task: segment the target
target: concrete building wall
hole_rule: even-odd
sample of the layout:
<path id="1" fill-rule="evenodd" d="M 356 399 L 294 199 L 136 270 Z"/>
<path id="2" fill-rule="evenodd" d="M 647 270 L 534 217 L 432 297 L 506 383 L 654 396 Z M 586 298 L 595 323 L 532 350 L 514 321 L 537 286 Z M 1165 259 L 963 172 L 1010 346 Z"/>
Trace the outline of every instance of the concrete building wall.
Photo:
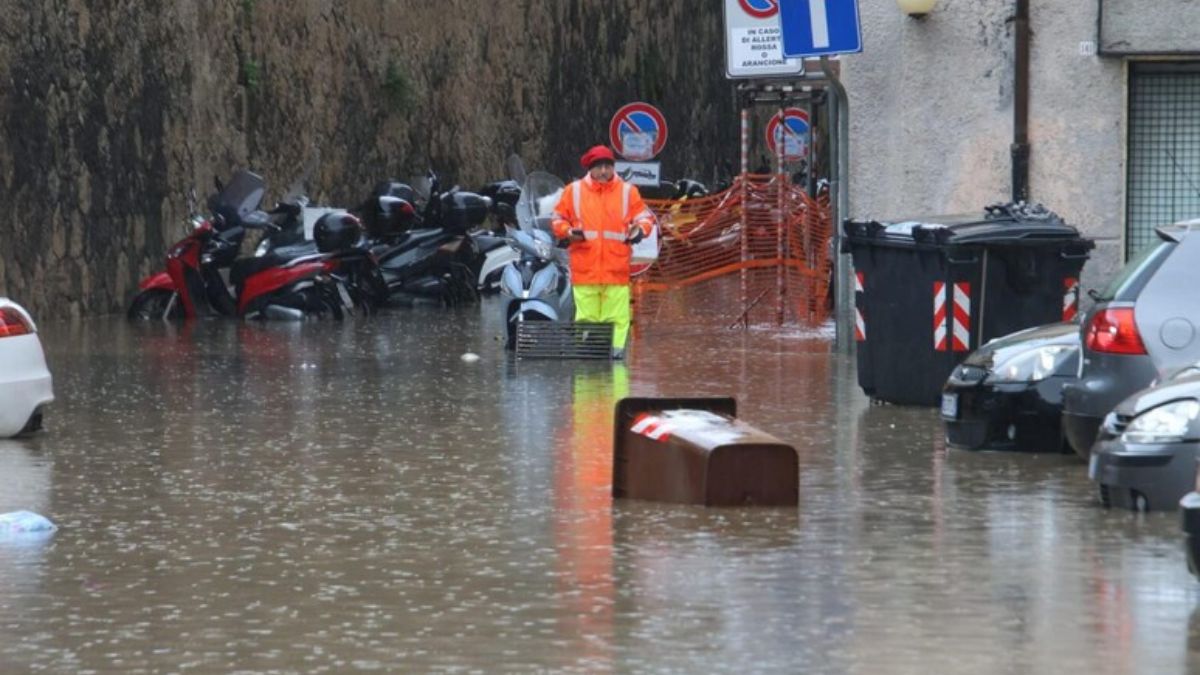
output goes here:
<path id="1" fill-rule="evenodd" d="M 1010 200 L 1013 91 L 1013 0 L 942 0 L 931 14 L 919 21 L 903 15 L 892 0 L 861 2 L 865 53 L 844 57 L 842 73 L 851 99 L 850 215 L 857 217 L 888 217 L 980 210 L 986 204 Z M 1029 198 L 1050 208 L 1098 242 L 1082 281 L 1085 289 L 1101 285 L 1122 262 L 1123 199 L 1125 180 L 1126 67 L 1123 60 L 1081 54 L 1081 43 L 1096 41 L 1098 4 L 1093 0 L 1031 3 L 1031 74 L 1029 134 L 1031 153 Z"/>
<path id="2" fill-rule="evenodd" d="M 1102 52 L 1117 53 L 1163 54 L 1193 52 L 1200 47 L 1200 0 L 1099 0 L 1103 14 L 1099 26 L 1099 47 Z"/>

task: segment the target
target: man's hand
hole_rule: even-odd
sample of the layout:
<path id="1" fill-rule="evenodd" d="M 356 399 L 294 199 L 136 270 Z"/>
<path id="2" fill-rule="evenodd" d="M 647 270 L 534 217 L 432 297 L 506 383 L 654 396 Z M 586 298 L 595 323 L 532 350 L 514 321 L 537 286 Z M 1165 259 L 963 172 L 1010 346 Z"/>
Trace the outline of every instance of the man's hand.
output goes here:
<path id="1" fill-rule="evenodd" d="M 635 244 L 639 242 L 645 237 L 642 229 L 637 223 L 633 223 L 628 226 L 626 234 L 626 240 L 631 244 Z"/>

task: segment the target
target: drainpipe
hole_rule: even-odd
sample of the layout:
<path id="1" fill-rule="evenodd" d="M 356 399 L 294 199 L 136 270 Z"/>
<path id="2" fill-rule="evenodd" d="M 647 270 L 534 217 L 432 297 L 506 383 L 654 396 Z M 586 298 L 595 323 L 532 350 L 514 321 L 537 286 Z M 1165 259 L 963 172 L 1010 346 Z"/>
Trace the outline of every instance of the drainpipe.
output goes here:
<path id="1" fill-rule="evenodd" d="M 1029 172 L 1030 150 L 1028 138 L 1030 45 L 1029 0 L 1016 0 L 1016 13 L 1013 20 L 1014 26 L 1014 79 L 1013 142 L 1011 147 L 1012 167 L 1012 202 L 1027 202 L 1029 195 Z"/>

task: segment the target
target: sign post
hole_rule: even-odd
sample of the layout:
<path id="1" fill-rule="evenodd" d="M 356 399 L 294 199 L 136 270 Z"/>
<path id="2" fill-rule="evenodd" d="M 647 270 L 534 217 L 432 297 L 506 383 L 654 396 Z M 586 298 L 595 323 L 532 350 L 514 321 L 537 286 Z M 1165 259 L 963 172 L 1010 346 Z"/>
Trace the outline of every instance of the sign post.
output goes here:
<path id="1" fill-rule="evenodd" d="M 795 77 L 803 74 L 803 62 L 799 59 L 787 59 L 783 57 L 780 25 L 778 0 L 724 0 L 724 11 L 726 34 L 726 75 L 731 79 L 746 78 Z"/>
<path id="2" fill-rule="evenodd" d="M 830 159 L 831 195 L 834 199 L 832 218 L 835 228 L 835 238 L 840 236 L 840 222 L 849 216 L 848 178 L 849 174 L 849 104 L 846 91 L 831 67 L 829 55 L 862 52 L 861 23 L 856 0 L 779 0 L 784 55 L 789 57 L 820 57 L 823 69 L 830 81 L 832 96 L 828 98 L 831 122 L 835 123 Z M 835 260 L 835 284 L 836 344 L 839 352 L 848 353 L 853 349 L 853 295 L 851 289 L 851 264 L 847 255 L 838 253 Z"/>

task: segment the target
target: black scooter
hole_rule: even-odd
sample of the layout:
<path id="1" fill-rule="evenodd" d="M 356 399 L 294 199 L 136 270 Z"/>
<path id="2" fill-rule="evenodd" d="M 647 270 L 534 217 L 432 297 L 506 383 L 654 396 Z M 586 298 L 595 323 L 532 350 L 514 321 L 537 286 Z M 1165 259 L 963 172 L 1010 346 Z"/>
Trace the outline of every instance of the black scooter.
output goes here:
<path id="1" fill-rule="evenodd" d="M 390 182 L 379 185 L 361 209 L 368 230 L 374 237 L 371 247 L 388 288 L 390 303 L 404 305 L 427 303 L 451 306 L 478 301 L 477 277 L 480 254 L 470 233 L 485 222 L 493 204 L 490 198 L 454 187 L 442 193 L 436 173 L 429 172 L 428 191 L 424 206 L 418 213 L 416 206 L 417 190 L 403 183 Z"/>

